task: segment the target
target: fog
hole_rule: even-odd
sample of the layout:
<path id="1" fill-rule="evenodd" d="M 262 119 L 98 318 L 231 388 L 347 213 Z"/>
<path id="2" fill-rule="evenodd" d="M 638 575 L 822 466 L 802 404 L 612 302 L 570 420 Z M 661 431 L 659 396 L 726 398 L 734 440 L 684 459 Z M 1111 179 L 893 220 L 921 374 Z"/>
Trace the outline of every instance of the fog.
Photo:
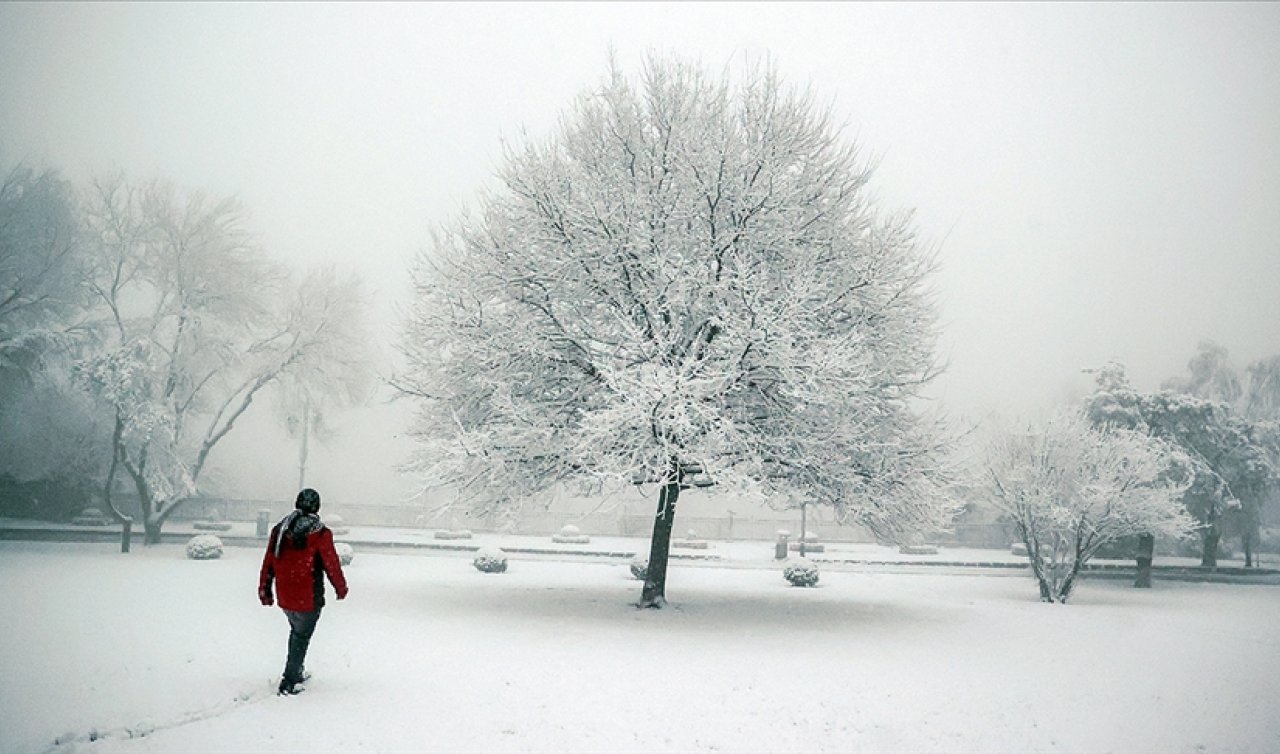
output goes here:
<path id="1" fill-rule="evenodd" d="M 407 262 L 432 232 L 491 182 L 505 140 L 547 133 L 573 96 L 603 76 L 611 48 L 629 72 L 648 50 L 694 57 L 713 67 L 768 54 L 789 81 L 811 83 L 879 166 L 872 187 L 887 208 L 915 208 L 920 232 L 939 254 L 940 355 L 948 367 L 928 394 L 955 417 L 1034 410 L 1083 394 L 1090 380 L 1081 370 L 1115 358 L 1144 390 L 1182 372 L 1201 339 L 1226 345 L 1238 366 L 1280 350 L 1280 8 L 1274 4 L 1005 5 L 845 4 L 432 4 L 416 5 L 28 4 L 0 3 L 0 158 L 53 165 L 77 180 L 115 169 L 242 198 L 264 247 L 299 268 L 327 263 L 361 272 L 373 293 L 370 316 L 379 330 L 382 374 L 394 369 L 394 332 L 408 295 Z M 402 436 L 407 405 L 376 403 L 335 417 L 340 435 L 313 452 L 308 480 L 338 500 L 372 501 L 404 498 L 412 489 L 393 469 L 412 445 Z M 216 451 L 223 478 L 245 496 L 285 497 L 297 481 L 295 453 L 266 410 L 258 410 Z"/>

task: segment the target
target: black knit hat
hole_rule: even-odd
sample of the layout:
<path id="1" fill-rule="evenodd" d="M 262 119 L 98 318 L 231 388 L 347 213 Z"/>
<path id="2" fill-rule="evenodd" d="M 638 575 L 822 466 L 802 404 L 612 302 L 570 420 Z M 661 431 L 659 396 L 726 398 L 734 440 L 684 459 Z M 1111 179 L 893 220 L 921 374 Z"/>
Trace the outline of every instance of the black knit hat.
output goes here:
<path id="1" fill-rule="evenodd" d="M 304 488 L 298 495 L 296 499 L 295 506 L 297 509 L 305 513 L 313 514 L 317 513 L 321 505 L 321 499 L 319 493 L 315 490 L 311 488 Z"/>

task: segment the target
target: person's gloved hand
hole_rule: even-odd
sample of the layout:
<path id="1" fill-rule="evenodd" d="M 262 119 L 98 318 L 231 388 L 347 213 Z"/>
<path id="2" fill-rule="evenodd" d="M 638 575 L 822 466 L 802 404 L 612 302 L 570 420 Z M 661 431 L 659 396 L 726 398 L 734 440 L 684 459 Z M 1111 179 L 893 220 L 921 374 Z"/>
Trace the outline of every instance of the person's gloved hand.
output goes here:
<path id="1" fill-rule="evenodd" d="M 337 592 L 336 595 L 338 600 L 344 600 L 348 593 L 348 589 L 344 589 Z"/>
<path id="2" fill-rule="evenodd" d="M 274 600 L 270 590 L 268 589 L 259 589 L 259 595 L 260 601 L 263 606 L 274 606 Z"/>

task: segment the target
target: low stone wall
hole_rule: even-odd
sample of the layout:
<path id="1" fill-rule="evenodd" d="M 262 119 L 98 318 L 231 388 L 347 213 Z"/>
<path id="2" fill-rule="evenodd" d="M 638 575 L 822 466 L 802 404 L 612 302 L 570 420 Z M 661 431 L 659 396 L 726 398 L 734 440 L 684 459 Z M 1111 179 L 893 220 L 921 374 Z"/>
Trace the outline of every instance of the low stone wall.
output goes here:
<path id="1" fill-rule="evenodd" d="M 432 515 L 419 506 L 375 503 L 352 504 L 335 501 L 324 503 L 322 514 L 341 515 L 345 526 L 373 526 L 405 528 L 488 531 L 509 531 L 513 533 L 551 536 L 567 524 L 574 524 L 584 535 L 646 537 L 652 533 L 653 514 L 615 511 L 583 513 L 538 510 L 525 512 L 513 527 L 501 521 L 452 513 Z M 718 541 L 749 540 L 775 540 L 779 529 L 790 531 L 793 539 L 799 534 L 799 514 L 782 511 L 772 515 L 740 516 L 701 516 L 676 514 L 678 531 L 695 530 L 702 539 Z M 169 520 L 179 522 L 212 521 L 255 522 L 260 510 L 267 510 L 273 522 L 293 510 L 292 500 L 245 500 L 206 497 L 192 499 L 178 508 Z M 998 524 L 958 524 L 952 533 L 932 543 L 940 545 L 1007 548 L 1013 540 L 1007 526 Z M 839 526 L 823 521 L 815 522 L 811 511 L 810 528 L 825 542 L 874 543 L 875 536 L 858 526 Z M 137 503 L 126 498 L 116 502 L 125 512 L 136 515 Z"/>

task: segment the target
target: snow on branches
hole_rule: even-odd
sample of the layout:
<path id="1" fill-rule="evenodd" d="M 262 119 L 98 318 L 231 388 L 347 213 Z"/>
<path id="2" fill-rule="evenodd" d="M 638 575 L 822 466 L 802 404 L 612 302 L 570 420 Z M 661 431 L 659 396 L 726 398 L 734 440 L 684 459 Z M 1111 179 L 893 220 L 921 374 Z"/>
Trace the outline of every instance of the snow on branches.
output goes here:
<path id="1" fill-rule="evenodd" d="M 911 411 L 912 399 L 937 370 L 933 361 L 935 316 L 925 283 L 933 261 L 916 240 L 908 216 L 877 213 L 865 188 L 871 171 L 808 92 L 784 87 L 771 69 L 752 69 L 738 79 L 718 78 L 685 63 L 650 59 L 638 84 L 614 69 L 602 84 L 579 97 L 552 137 L 508 149 L 498 189 L 437 234 L 433 252 L 420 255 L 414 272 L 415 298 L 402 346 L 409 367 L 399 383 L 406 393 L 421 398 L 417 470 L 427 479 L 462 491 L 478 509 L 509 510 L 511 501 L 558 483 L 671 479 L 684 464 L 698 463 L 720 485 L 747 484 L 809 497 L 893 539 L 908 531 L 946 526 L 954 509 L 936 492 L 944 457 L 936 427 Z"/>
<path id="2" fill-rule="evenodd" d="M 1157 533 L 1181 537 L 1190 535 L 1195 525 L 1180 502 L 1189 480 L 1189 460 L 1169 444 L 1136 430 L 1094 427 L 1080 412 L 1061 412 L 1042 422 L 994 430 L 985 445 L 978 488 L 997 508 L 1009 516 L 1026 547 L 1044 602 L 1066 602 L 1081 568 L 1105 544 L 1130 535 Z"/>
<path id="3" fill-rule="evenodd" d="M 182 193 L 162 181 L 137 186 L 117 177 L 95 182 L 87 210 L 90 235 L 96 243 L 96 266 L 89 281 L 100 315 L 100 349 L 80 361 L 77 371 L 95 399 L 114 416 L 111 476 L 118 465 L 131 477 L 142 504 L 148 539 L 156 539 L 167 515 L 192 494 L 210 453 L 266 387 L 286 381 L 294 389 L 321 395 L 358 384 L 366 350 L 358 280 L 340 280 L 331 272 L 314 273 L 293 286 L 279 266 L 270 262 L 244 225 L 244 211 L 232 200 L 212 200 L 200 193 Z"/>

